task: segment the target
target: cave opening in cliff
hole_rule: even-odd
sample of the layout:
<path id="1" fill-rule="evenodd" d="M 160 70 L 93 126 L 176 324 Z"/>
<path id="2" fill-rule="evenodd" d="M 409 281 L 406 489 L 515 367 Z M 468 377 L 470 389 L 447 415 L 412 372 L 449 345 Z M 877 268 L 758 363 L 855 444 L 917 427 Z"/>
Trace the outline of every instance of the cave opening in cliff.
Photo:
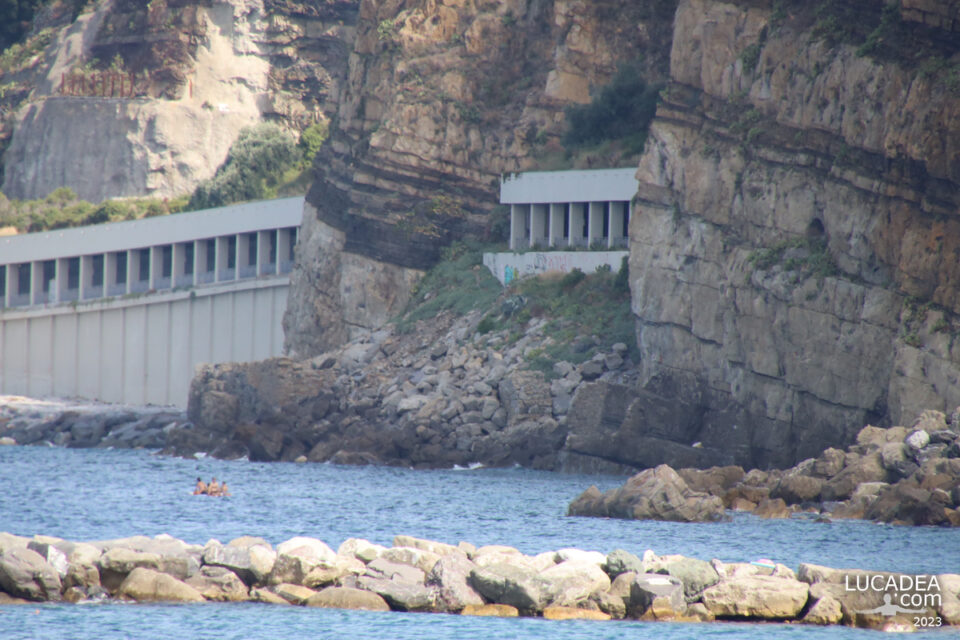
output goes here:
<path id="1" fill-rule="evenodd" d="M 822 222 L 819 218 L 814 218 L 809 224 L 806 231 L 806 235 L 808 238 L 815 239 L 823 238 L 825 235 L 825 228 Z"/>

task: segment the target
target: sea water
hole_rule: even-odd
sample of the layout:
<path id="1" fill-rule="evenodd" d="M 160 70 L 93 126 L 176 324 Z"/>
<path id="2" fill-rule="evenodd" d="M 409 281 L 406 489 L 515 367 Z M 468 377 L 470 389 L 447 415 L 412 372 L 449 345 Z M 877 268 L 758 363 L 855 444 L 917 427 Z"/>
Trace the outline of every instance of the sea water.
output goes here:
<path id="1" fill-rule="evenodd" d="M 609 552 L 620 547 L 639 555 L 649 548 L 659 554 L 677 553 L 707 560 L 742 561 L 769 558 L 795 568 L 801 561 L 837 567 L 922 573 L 960 573 L 960 529 L 888 526 L 856 521 L 817 523 L 811 517 L 769 521 L 738 514 L 730 522 L 695 524 L 566 517 L 567 504 L 592 483 L 604 490 L 622 484 L 623 477 L 561 474 L 517 469 L 487 469 L 416 471 L 398 468 L 182 459 L 157 456 L 143 451 L 75 450 L 41 447 L 1 447 L 0 452 L 0 530 L 24 536 L 44 534 L 82 541 L 166 533 L 197 545 L 215 537 L 224 542 L 242 535 L 260 536 L 275 544 L 297 535 L 320 538 L 334 548 L 351 536 L 389 546 L 394 535 L 405 534 L 451 543 L 506 544 L 529 554 L 568 547 Z M 875 637 L 875 633 L 838 627 L 822 629 L 795 625 L 598 623 L 473 618 L 435 614 L 381 614 L 245 604 L 159 605 L 97 604 L 0 606 L 0 638 L 354 638 L 645 638 L 827 638 Z M 226 499 L 190 495 L 197 477 L 226 479 L 234 495 Z"/>

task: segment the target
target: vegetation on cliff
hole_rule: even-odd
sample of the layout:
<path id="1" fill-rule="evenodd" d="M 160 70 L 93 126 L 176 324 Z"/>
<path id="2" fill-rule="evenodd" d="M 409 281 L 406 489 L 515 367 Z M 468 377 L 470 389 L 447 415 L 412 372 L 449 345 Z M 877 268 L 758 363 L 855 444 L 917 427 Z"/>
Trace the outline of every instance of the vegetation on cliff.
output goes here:
<path id="1" fill-rule="evenodd" d="M 306 191 L 307 172 L 316 154 L 326 137 L 326 124 L 317 124 L 308 128 L 298 142 L 289 134 L 276 125 L 265 123 L 241 131 L 238 138 L 231 148 L 227 158 L 212 178 L 201 183 L 191 196 L 189 206 L 190 210 L 217 207 L 238 202 L 273 198 L 293 191 L 302 193 Z"/>
<path id="2" fill-rule="evenodd" d="M 146 198 L 121 200 L 109 200 L 96 205 L 79 198 L 70 188 L 63 187 L 54 191 L 42 199 L 20 201 L 8 199 L 0 192 L 0 228 L 13 227 L 19 232 L 34 232 L 78 226 L 143 218 L 180 212 L 184 210 L 187 203 L 187 197 L 172 199 Z"/>
<path id="3" fill-rule="evenodd" d="M 194 193 L 174 198 L 142 198 L 109 200 L 96 204 L 80 199 L 71 188 L 61 187 L 40 200 L 10 200 L 0 193 L 0 228 L 11 227 L 20 232 L 34 232 L 171 214 L 253 200 L 305 193 L 309 179 L 309 168 L 327 133 L 326 123 L 319 123 L 306 129 L 298 141 L 275 125 L 265 124 L 245 130 L 233 146 L 227 159 L 214 177 L 198 186 Z"/>
<path id="4" fill-rule="evenodd" d="M 399 331 L 410 331 L 417 321 L 432 318 L 446 310 L 462 316 L 472 311 L 486 312 L 476 327 L 480 334 L 507 330 L 507 347 L 519 340 L 530 320 L 545 320 L 544 331 L 549 338 L 525 355 L 528 366 L 552 378 L 554 363 L 562 361 L 578 364 L 590 360 L 595 354 L 608 351 L 618 342 L 627 345 L 629 355 L 636 361 L 638 354 L 631 311 L 626 259 L 618 272 L 601 268 L 589 275 L 577 269 L 567 274 L 552 273 L 521 279 L 506 288 L 502 287 L 482 263 L 482 252 L 500 248 L 472 243 L 458 243 L 445 250 L 445 259 L 429 270 L 416 287 L 409 306 L 396 320 Z"/>

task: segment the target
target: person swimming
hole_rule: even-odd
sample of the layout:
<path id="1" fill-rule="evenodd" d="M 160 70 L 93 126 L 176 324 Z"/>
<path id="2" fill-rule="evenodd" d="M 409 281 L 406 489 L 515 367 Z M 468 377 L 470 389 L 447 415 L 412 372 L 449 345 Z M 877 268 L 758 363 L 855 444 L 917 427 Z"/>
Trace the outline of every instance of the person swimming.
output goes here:
<path id="1" fill-rule="evenodd" d="M 226 481 L 224 479 L 221 486 L 219 496 L 222 497 L 229 497 L 232 495 L 230 492 Z"/>
<path id="2" fill-rule="evenodd" d="M 192 495 L 203 495 L 207 493 L 208 486 L 204 483 L 200 477 L 198 477 L 196 483 L 195 489 Z"/>
<path id="3" fill-rule="evenodd" d="M 221 488 L 218 482 L 216 477 L 213 477 L 210 483 L 207 488 L 207 495 L 217 497 L 221 495 Z"/>

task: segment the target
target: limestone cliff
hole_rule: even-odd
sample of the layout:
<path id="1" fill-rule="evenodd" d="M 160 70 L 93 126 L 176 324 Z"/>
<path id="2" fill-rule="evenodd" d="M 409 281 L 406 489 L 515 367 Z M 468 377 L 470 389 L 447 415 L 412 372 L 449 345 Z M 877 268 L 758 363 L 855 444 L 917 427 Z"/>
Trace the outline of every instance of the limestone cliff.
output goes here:
<path id="1" fill-rule="evenodd" d="M 957 2 L 915 0 L 885 8 L 882 2 L 852 1 L 825 3 L 682 0 L 676 14 L 670 66 L 671 77 L 639 168 L 638 213 L 631 222 L 631 286 L 642 356 L 642 397 L 636 397 L 637 433 L 731 453 L 738 464 L 783 466 L 853 440 L 857 426 L 865 423 L 898 424 L 926 407 L 949 411 L 960 403 L 960 355 L 956 342 L 960 302 L 960 107 Z M 675 406 L 673 411 L 656 411 L 657 424 L 642 420 L 643 406 Z"/>
<path id="2" fill-rule="evenodd" d="M 363 0 L 334 135 L 316 163 L 316 178 L 308 198 L 285 323 L 287 349 L 296 356 L 312 356 L 342 343 L 357 329 L 379 326 L 404 305 L 417 275 L 436 261 L 442 248 L 465 233 L 482 233 L 497 199 L 497 177 L 503 172 L 531 168 L 535 144 L 555 143 L 563 127 L 563 107 L 572 103 L 589 101 L 591 89 L 608 82 L 620 63 L 641 59 L 649 81 L 664 78 L 674 1 L 570 0 Z"/>
<path id="3" fill-rule="evenodd" d="M 316 3 L 270 0 L 155 0 L 149 3 L 132 0 L 98 0 L 74 20 L 62 18 L 42 26 L 46 44 L 26 70 L 0 71 L 0 85 L 15 89 L 1 114 L 0 147 L 5 146 L 3 192 L 14 198 L 41 198 L 57 187 L 69 186 L 84 199 L 96 201 L 119 196 L 171 196 L 189 192 L 199 181 L 212 175 L 242 128 L 268 118 L 295 130 L 334 113 L 356 16 L 357 0 L 326 0 Z"/>

